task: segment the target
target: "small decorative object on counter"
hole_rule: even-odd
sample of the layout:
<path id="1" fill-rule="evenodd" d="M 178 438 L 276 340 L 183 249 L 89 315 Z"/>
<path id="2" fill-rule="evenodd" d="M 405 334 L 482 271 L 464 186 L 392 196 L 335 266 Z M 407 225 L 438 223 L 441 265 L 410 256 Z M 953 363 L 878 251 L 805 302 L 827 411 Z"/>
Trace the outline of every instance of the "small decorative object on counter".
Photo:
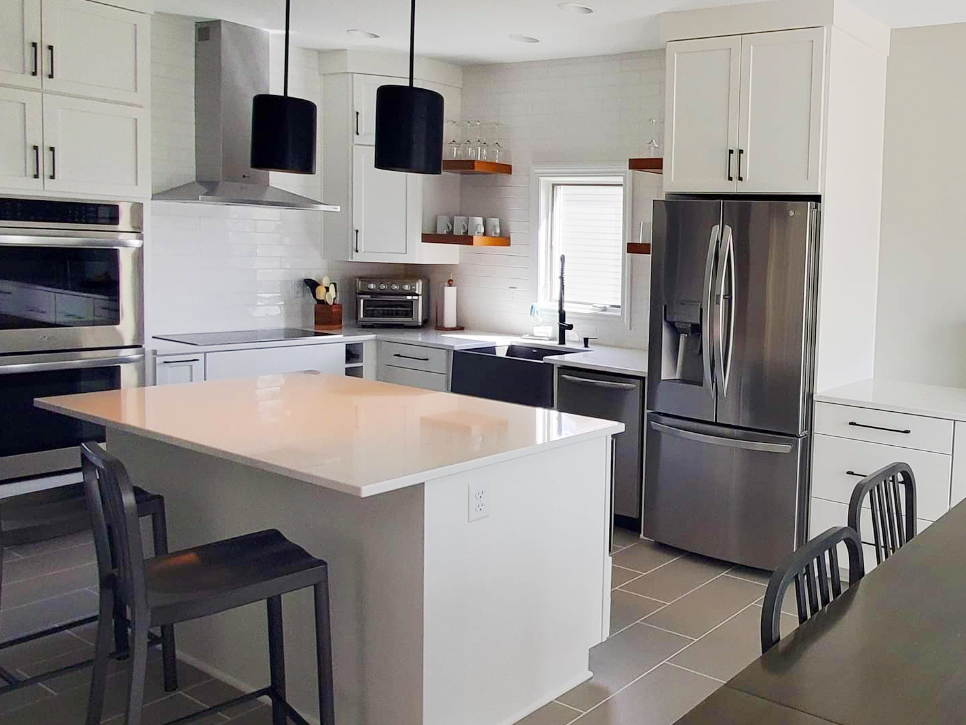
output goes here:
<path id="1" fill-rule="evenodd" d="M 447 282 L 443 290 L 442 311 L 442 324 L 439 324 L 440 315 L 437 311 L 437 324 L 436 329 L 443 331 L 458 331 L 466 329 L 457 324 L 457 288 L 452 277 L 450 277 Z"/>
<path id="2" fill-rule="evenodd" d="M 325 331 L 342 329 L 342 306 L 338 301 L 338 288 L 336 283 L 331 281 L 326 275 L 321 282 L 307 278 L 303 280 L 315 300 L 314 313 L 315 329 Z"/>

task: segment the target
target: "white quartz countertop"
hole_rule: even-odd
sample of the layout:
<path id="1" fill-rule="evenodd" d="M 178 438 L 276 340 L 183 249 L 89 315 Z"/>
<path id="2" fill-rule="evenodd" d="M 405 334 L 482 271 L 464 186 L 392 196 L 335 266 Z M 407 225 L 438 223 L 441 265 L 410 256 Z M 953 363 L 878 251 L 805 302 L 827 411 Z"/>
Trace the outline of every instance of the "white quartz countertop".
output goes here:
<path id="1" fill-rule="evenodd" d="M 450 350 L 458 350 L 489 345 L 502 346 L 512 344 L 532 345 L 544 348 L 559 346 L 552 341 L 540 340 L 505 334 L 471 330 L 456 332 L 438 331 L 430 327 L 416 328 L 360 328 L 346 326 L 340 334 L 271 342 L 212 345 L 192 345 L 153 338 L 151 345 L 158 355 L 185 355 L 230 350 L 299 345 L 310 345 L 369 341 L 376 340 L 411 344 Z M 599 346 L 584 350 L 576 343 L 568 343 L 564 348 L 570 352 L 545 358 L 549 363 L 646 377 L 647 363 L 647 350 Z"/>
<path id="2" fill-rule="evenodd" d="M 128 389 L 37 399 L 36 404 L 42 408 L 361 497 L 383 493 L 546 449 L 623 432 L 623 424 L 553 411 L 354 378 L 306 373 L 293 373 L 255 378 Z"/>
<path id="3" fill-rule="evenodd" d="M 875 379 L 868 379 L 856 383 L 824 391 L 815 395 L 815 401 L 861 407 L 961 421 L 966 421 L 966 389 Z"/>

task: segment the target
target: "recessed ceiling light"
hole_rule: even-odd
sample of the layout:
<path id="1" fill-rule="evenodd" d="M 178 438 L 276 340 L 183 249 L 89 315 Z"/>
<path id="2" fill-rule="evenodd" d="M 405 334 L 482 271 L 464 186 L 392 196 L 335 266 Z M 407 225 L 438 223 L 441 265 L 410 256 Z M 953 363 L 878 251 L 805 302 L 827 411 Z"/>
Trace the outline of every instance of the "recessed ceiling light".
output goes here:
<path id="1" fill-rule="evenodd" d="M 535 37 L 524 35 L 516 34 L 512 34 L 508 36 L 510 39 L 518 42 L 527 43 L 538 43 L 541 41 Z"/>
<path id="2" fill-rule="evenodd" d="M 573 2 L 564 2 L 557 5 L 561 10 L 577 14 L 591 14 L 595 11 L 591 7 Z"/>
<path id="3" fill-rule="evenodd" d="M 380 37 L 378 34 L 363 30 L 359 29 L 348 29 L 347 33 L 355 37 L 363 38 L 368 39 L 376 39 Z"/>

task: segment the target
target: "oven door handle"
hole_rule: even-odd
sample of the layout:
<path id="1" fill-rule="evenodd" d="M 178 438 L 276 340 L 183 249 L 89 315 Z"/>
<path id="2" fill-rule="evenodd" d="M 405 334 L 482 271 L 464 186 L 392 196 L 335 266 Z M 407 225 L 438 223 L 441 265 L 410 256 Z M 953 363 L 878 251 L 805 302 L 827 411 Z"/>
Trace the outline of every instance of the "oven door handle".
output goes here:
<path id="1" fill-rule="evenodd" d="M 145 357 L 143 352 L 129 354 L 77 359 L 35 362 L 19 362 L 7 364 L 0 364 L 0 375 L 6 375 L 74 369 L 84 369 L 142 363 Z"/>
<path id="2" fill-rule="evenodd" d="M 0 231 L 0 246 L 60 247 L 105 249 L 138 248 L 143 247 L 143 239 L 140 234 L 126 233 L 109 233 L 99 232 L 79 233 L 75 235 L 60 233 L 47 233 L 43 230 L 31 230 L 29 234 L 4 232 Z"/>
<path id="3" fill-rule="evenodd" d="M 361 294 L 357 294 L 357 299 L 362 300 L 375 300 L 398 301 L 411 301 L 420 299 L 418 295 L 381 295 Z"/>

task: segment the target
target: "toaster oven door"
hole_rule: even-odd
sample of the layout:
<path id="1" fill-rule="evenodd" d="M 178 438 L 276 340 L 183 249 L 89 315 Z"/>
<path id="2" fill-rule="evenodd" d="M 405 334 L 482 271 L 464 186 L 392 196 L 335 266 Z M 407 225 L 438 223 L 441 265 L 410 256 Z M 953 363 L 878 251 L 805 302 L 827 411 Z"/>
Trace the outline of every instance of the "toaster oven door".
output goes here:
<path id="1" fill-rule="evenodd" d="M 422 325 L 421 297 L 417 295 L 373 295 L 359 294 L 357 298 L 357 321 L 364 325 L 394 325 L 417 326 Z"/>

